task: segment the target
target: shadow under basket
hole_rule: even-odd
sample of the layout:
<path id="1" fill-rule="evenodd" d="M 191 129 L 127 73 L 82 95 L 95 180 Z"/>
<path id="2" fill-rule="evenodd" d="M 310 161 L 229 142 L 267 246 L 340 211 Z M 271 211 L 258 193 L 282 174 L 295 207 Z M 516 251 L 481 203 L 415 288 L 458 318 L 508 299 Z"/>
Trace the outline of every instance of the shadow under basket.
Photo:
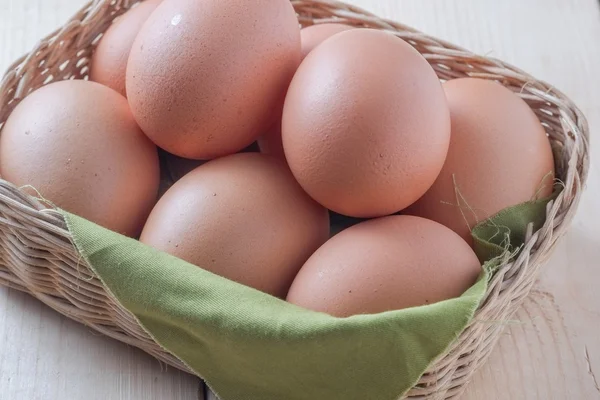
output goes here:
<path id="1" fill-rule="evenodd" d="M 576 211 L 588 169 L 588 127 L 585 118 L 572 101 L 549 85 L 513 67 L 495 59 L 479 56 L 395 22 L 380 18 L 363 10 L 337 1 L 295 0 L 293 4 L 303 26 L 326 22 L 335 22 L 388 31 L 408 42 L 424 55 L 442 80 L 471 76 L 498 81 L 524 99 L 541 121 L 546 130 L 554 152 L 557 177 L 564 185 L 564 190 L 548 205 L 546 223 L 536 232 L 529 232 L 521 252 L 516 258 L 503 262 L 491 279 L 486 294 L 470 324 L 444 354 L 435 361 L 406 396 L 413 399 L 424 398 L 449 399 L 460 395 L 476 370 L 486 361 L 503 328 L 503 324 L 480 324 L 477 320 L 500 321 L 511 318 L 530 291 L 542 264 L 547 260 L 558 240 L 566 231 Z M 0 283 L 32 295 L 55 310 L 112 338 L 141 349 L 162 361 L 179 369 L 193 373 L 186 365 L 155 342 L 140 325 L 137 319 L 115 300 L 76 249 L 62 214 L 23 192 L 7 181 L 0 180 Z M 0 128 L 16 105 L 30 92 L 49 82 L 65 79 L 86 79 L 88 72 L 89 59 L 99 36 L 106 30 L 114 19 L 133 5 L 134 1 L 118 0 L 97 0 L 88 4 L 62 27 L 41 40 L 33 50 L 10 66 L 0 85 Z"/>

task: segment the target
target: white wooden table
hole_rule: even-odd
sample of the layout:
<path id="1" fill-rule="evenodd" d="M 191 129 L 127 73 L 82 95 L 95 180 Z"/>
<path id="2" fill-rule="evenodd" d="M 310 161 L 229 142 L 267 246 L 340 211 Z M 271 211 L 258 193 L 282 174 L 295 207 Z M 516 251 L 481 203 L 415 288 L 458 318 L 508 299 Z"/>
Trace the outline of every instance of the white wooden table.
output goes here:
<path id="1" fill-rule="evenodd" d="M 600 228 L 600 145 L 592 148 L 592 166 L 587 190 L 571 230 L 545 268 L 534 292 L 516 316 L 516 321 L 509 324 L 490 360 L 478 373 L 468 388 L 464 399 L 558 399 L 600 399 Z M 403 22 L 477 52 L 501 58 L 551 83 L 574 99 L 588 117 L 592 130 L 592 143 L 600 129 L 600 7 L 596 0 L 347 0 L 377 14 Z M 98 335 L 58 314 L 27 295 L 0 287 L 0 400 L 72 399 L 76 400 L 147 399 L 185 400 L 201 398 L 202 385 L 197 378 L 170 368 L 165 370 L 157 361 L 138 350 Z M 61 24 L 87 0 L 0 0 L 0 70 L 34 45 L 35 41 Z"/>

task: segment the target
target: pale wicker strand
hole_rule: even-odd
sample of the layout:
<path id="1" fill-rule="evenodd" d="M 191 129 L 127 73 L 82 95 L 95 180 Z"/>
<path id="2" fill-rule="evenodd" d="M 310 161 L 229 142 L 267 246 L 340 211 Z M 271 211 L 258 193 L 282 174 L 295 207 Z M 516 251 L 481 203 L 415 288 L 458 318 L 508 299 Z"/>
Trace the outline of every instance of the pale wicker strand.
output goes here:
<path id="1" fill-rule="evenodd" d="M 580 110 L 565 96 L 551 86 L 510 65 L 496 59 L 475 55 L 449 43 L 429 36 L 396 22 L 380 18 L 359 8 L 336 1 L 322 0 L 292 0 L 303 26 L 317 23 L 338 22 L 388 31 L 408 42 L 424 55 L 442 80 L 471 76 L 498 81 L 522 97 L 530 106 L 545 126 L 556 157 L 557 175 L 564 184 L 564 191 L 548 207 L 546 224 L 536 232 L 530 232 L 524 248 L 516 259 L 504 262 L 491 280 L 485 297 L 472 322 L 453 344 L 450 349 L 433 364 L 407 396 L 412 399 L 453 399 L 460 395 L 474 373 L 487 359 L 506 321 L 512 317 L 530 291 L 541 266 L 569 225 L 577 208 L 588 171 L 588 125 Z M 135 317 L 114 300 L 76 250 L 61 214 L 7 182 L 0 179 L 0 284 L 29 293 L 59 312 L 119 341 L 141 348 L 164 363 L 192 373 L 181 361 L 161 348 L 138 324 Z M 51 81 L 61 79 L 87 79 L 89 57 L 97 40 L 115 18 L 133 5 L 136 1 L 95 0 L 86 5 L 63 26 L 40 41 L 31 52 L 13 63 L 0 83 L 0 127 L 20 100 L 33 90 Z"/>

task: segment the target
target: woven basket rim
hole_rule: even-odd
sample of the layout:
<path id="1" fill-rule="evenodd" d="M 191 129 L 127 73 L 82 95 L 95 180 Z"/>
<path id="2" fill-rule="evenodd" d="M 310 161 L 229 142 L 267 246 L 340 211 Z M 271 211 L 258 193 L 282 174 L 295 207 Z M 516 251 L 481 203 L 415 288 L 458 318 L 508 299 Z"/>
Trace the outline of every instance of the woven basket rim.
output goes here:
<path id="1" fill-rule="evenodd" d="M 453 398 L 461 393 L 473 373 L 487 358 L 501 331 L 501 324 L 485 325 L 476 321 L 507 319 L 513 314 L 531 289 L 542 263 L 546 260 L 573 218 L 589 171 L 589 126 L 581 110 L 562 92 L 513 66 L 494 58 L 479 56 L 443 40 L 437 39 L 400 23 L 377 16 L 358 7 L 331 0 L 291 0 L 304 27 L 315 23 L 337 22 L 387 31 L 405 40 L 422 53 L 442 80 L 468 76 L 499 81 L 524 99 L 544 124 L 555 152 L 557 171 L 565 190 L 547 206 L 547 222 L 537 232 L 529 231 L 522 252 L 513 260 L 506 259 L 491 281 L 485 298 L 476 313 L 475 319 L 459 337 L 447 353 L 439 357 L 408 395 L 410 399 L 431 396 L 442 399 Z M 109 295 L 89 267 L 81 262 L 61 214 L 8 182 L 0 179 L 0 283 L 31 294 L 59 312 L 79 321 L 108 336 L 140 348 L 161 360 L 180 369 L 191 372 L 181 361 L 160 348 L 139 325 L 133 316 Z M 39 41 L 32 50 L 11 64 L 0 83 L 0 128 L 14 107 L 33 89 L 41 86 L 50 79 L 71 78 L 80 79 L 86 76 L 93 45 L 114 19 L 137 2 L 125 0 L 92 0 L 62 26 Z M 74 291 L 73 281 L 79 286 Z"/>

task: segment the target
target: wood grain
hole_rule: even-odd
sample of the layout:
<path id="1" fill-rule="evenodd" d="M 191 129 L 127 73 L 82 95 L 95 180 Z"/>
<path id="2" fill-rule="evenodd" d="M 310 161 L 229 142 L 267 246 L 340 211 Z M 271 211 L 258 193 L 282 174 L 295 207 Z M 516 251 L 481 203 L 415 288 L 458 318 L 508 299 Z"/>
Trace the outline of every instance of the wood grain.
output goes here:
<path id="1" fill-rule="evenodd" d="M 505 322 L 506 328 L 489 362 L 481 368 L 462 398 L 470 400 L 481 399 L 600 399 L 600 341 L 597 336 L 600 322 L 600 207 L 600 150 L 592 145 L 592 166 L 587 189 L 572 228 L 544 269 L 534 292 L 512 321 Z M 597 75 L 600 70 L 600 8 L 595 0 L 347 0 L 377 14 L 397 20 L 480 53 L 503 59 L 551 83 L 571 97 L 587 115 L 594 134 L 600 127 L 600 82 Z M 153 359 L 139 351 L 97 335 L 59 315 L 24 294 L 0 288 L 0 399 L 167 399 L 186 400 L 198 398 L 199 379 L 171 369 L 166 370 Z M 86 0 L 0 0 L 0 70 L 4 70 L 11 61 L 33 46 L 36 40 L 65 21 Z"/>

